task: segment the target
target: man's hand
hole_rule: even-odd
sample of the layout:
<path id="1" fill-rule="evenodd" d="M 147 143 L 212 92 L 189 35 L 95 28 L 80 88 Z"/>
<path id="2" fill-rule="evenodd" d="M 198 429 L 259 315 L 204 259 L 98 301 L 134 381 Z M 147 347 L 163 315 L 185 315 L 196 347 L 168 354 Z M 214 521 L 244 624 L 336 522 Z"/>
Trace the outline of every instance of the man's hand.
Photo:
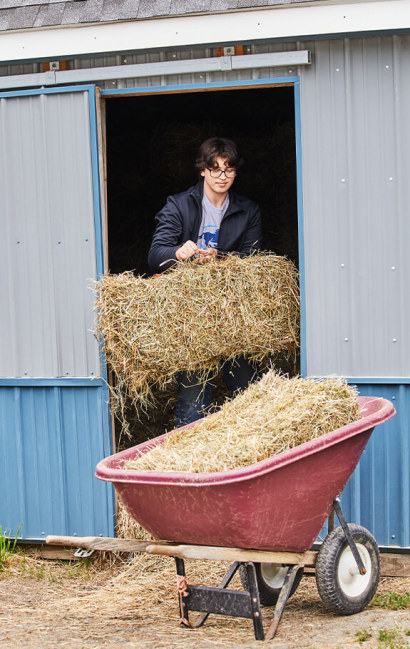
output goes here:
<path id="1" fill-rule="evenodd" d="M 205 250 L 199 249 L 197 245 L 192 241 L 188 240 L 176 251 L 175 256 L 178 261 L 184 261 L 193 257 L 193 256 L 197 256 L 197 263 L 202 264 L 207 263 L 216 257 L 217 253 L 216 248 L 208 248 Z"/>
<path id="2" fill-rule="evenodd" d="M 179 248 L 177 250 L 175 254 L 177 261 L 184 261 L 192 257 L 200 252 L 198 247 L 192 240 L 188 240 Z"/>
<path id="3" fill-rule="evenodd" d="M 209 248 L 205 250 L 199 250 L 199 255 L 197 259 L 197 264 L 202 264 L 207 263 L 216 257 L 217 253 L 217 249 L 215 248 Z"/>

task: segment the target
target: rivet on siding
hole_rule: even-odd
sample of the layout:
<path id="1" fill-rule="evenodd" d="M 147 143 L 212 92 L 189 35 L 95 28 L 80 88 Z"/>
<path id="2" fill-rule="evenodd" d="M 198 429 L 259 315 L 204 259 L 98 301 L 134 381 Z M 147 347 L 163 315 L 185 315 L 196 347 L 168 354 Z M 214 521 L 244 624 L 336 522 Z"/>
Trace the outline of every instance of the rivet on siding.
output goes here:
<path id="1" fill-rule="evenodd" d="M 341 263 L 341 268 L 344 268 L 345 266 L 345 264 L 343 263 Z"/>
<path id="2" fill-rule="evenodd" d="M 345 183 L 346 181 L 345 177 L 344 179 L 343 177 L 341 180 L 342 183 Z"/>
<path id="3" fill-rule="evenodd" d="M 388 69 L 390 68 L 390 65 L 386 65 L 385 68 Z"/>
<path id="4" fill-rule="evenodd" d="M 294 72 L 292 71 L 294 70 L 290 69 L 288 70 L 289 74 L 292 74 Z"/>
<path id="5" fill-rule="evenodd" d="M 59 241 L 56 243 L 61 244 L 61 240 L 57 240 Z"/>
<path id="6" fill-rule="evenodd" d="M 203 75 L 199 75 L 199 78 L 202 79 L 204 78 Z"/>
<path id="7" fill-rule="evenodd" d="M 396 396 L 392 396 L 391 398 L 392 400 L 396 400 Z"/>
<path id="8" fill-rule="evenodd" d="M 393 181 L 393 177 L 389 177 L 388 179 L 390 183 L 391 182 Z"/>
<path id="9" fill-rule="evenodd" d="M 18 241 L 15 243 L 20 244 L 20 240 L 16 240 Z"/>
<path id="10" fill-rule="evenodd" d="M 45 536 L 45 532 L 44 531 L 40 534 L 43 536 Z"/>
<path id="11" fill-rule="evenodd" d="M 396 537 L 395 533 L 394 535 L 393 533 L 391 536 L 392 539 L 395 539 Z"/>
<path id="12" fill-rule="evenodd" d="M 393 266 L 391 268 L 392 271 L 396 270 L 396 268 L 397 267 Z"/>
<path id="13" fill-rule="evenodd" d="M 174 52 L 172 55 L 173 58 L 176 58 L 176 54 Z"/>
<path id="14" fill-rule="evenodd" d="M 398 339 L 394 338 L 393 337 L 392 342 L 396 343 L 394 342 L 397 342 L 397 340 Z"/>
<path id="15" fill-rule="evenodd" d="M 68 375 L 69 375 L 69 371 L 66 371 L 65 374 Z"/>
<path id="16" fill-rule="evenodd" d="M 344 341 L 347 342 L 348 342 L 349 339 L 348 338 L 344 338 Z"/>
<path id="17" fill-rule="evenodd" d="M 89 239 L 87 238 L 85 238 L 85 240 L 87 243 Z"/>
<path id="18" fill-rule="evenodd" d="M 94 376 L 94 372 L 90 372 L 90 376 Z"/>
<path id="19" fill-rule="evenodd" d="M 77 533 L 75 532 L 74 531 L 73 536 L 77 536 Z"/>
<path id="20" fill-rule="evenodd" d="M 26 372 L 25 370 L 24 375 L 27 376 L 28 374 L 27 370 Z"/>
<path id="21" fill-rule="evenodd" d="M 340 68 L 336 68 L 336 72 L 340 72 Z"/>

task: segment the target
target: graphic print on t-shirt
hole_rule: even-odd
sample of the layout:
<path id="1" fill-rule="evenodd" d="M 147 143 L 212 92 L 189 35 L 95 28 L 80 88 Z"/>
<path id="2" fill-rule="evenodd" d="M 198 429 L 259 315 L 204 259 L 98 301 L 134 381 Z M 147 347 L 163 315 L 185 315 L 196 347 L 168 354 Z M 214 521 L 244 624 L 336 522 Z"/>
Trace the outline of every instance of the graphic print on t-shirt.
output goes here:
<path id="1" fill-rule="evenodd" d="M 212 224 L 213 225 L 208 225 L 204 227 L 199 247 L 202 249 L 212 248 L 216 248 L 218 243 L 219 230 L 216 226 Z"/>
<path id="2" fill-rule="evenodd" d="M 215 207 L 204 193 L 202 204 L 202 218 L 197 241 L 197 244 L 200 249 L 217 248 L 220 226 L 223 217 L 229 205 L 229 199 L 228 195 L 222 208 Z"/>

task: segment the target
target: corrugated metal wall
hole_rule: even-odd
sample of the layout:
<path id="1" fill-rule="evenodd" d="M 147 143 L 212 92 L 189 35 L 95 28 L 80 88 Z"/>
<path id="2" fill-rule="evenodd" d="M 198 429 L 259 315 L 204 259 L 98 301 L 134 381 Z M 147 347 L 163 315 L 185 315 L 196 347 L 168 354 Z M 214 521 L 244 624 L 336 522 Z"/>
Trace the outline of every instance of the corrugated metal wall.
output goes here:
<path id="1" fill-rule="evenodd" d="M 410 259 L 407 248 L 410 237 L 408 206 L 410 202 L 410 130 L 408 117 L 410 110 L 410 37 L 404 36 L 328 41 L 307 44 L 314 52 L 313 65 L 302 72 L 301 91 L 303 199 L 305 257 L 307 372 L 314 375 L 337 373 L 352 377 L 407 377 L 410 370 L 410 337 L 406 335 L 410 314 L 407 283 L 410 273 Z"/>
<path id="2" fill-rule="evenodd" d="M 380 396 L 393 402 L 397 412 L 395 418 L 375 429 L 356 470 L 343 493 L 342 500 L 343 510 L 348 520 L 360 523 L 372 532 L 380 545 L 392 545 L 410 548 L 410 436 L 409 432 L 410 412 L 410 385 L 398 384 L 370 384 L 365 386 L 359 385 L 361 396 Z"/>
<path id="3" fill-rule="evenodd" d="M 98 344 L 92 333 L 93 319 L 91 281 L 96 278 L 95 232 L 91 169 L 89 104 L 87 91 L 0 98 L 0 208 L 2 231 L 0 242 L 0 276 L 9 280 L 0 282 L 0 311 L 7 316 L 0 319 L 0 377 L 41 377 L 96 376 L 100 373 Z"/>
<path id="4" fill-rule="evenodd" d="M 105 392 L 98 383 L 95 387 L 55 386 L 0 387 L 0 471 L 3 482 L 0 510 L 0 524 L 3 530 L 14 535 L 21 524 L 20 535 L 24 538 L 44 538 L 47 534 L 112 536 L 114 523 L 111 488 L 94 477 L 95 464 L 110 453 L 110 441 L 107 435 L 108 411 Z"/>
<path id="5" fill-rule="evenodd" d="M 3 530 L 14 535 L 21 524 L 20 535 L 26 538 L 41 538 L 48 534 L 113 535 L 114 526 L 112 487 L 94 479 L 95 464 L 112 450 L 107 389 L 102 379 L 95 379 L 101 372 L 98 344 L 92 333 L 94 296 L 90 286 L 97 277 L 101 246 L 99 206 L 94 203 L 97 192 L 94 89 L 78 90 L 52 92 L 42 91 L 0 96 L 0 215 L 2 236 L 0 240 L 0 324 L 0 473 L 4 482 L 0 504 L 0 525 Z"/>

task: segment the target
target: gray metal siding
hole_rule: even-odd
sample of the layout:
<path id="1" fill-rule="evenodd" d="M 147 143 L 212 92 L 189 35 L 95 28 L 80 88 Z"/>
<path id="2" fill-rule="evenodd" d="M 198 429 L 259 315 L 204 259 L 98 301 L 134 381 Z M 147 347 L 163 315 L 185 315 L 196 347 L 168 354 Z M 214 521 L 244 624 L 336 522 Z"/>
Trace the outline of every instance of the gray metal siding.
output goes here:
<path id="1" fill-rule="evenodd" d="M 93 294 L 90 288 L 92 279 L 96 279 L 94 208 L 92 191 L 89 100 L 87 92 L 0 97 L 0 214 L 2 234 L 0 241 L 0 272 L 2 279 L 0 293 L 0 377 L 69 377 L 98 375 L 100 371 L 98 346 L 90 330 L 93 326 Z"/>
<path id="2" fill-rule="evenodd" d="M 407 213 L 410 200 L 409 166 L 410 132 L 408 116 L 410 111 L 410 37 L 404 36 L 316 42 L 304 45 L 313 51 L 313 66 L 302 70 L 301 91 L 303 201 L 306 302 L 306 332 L 307 372 L 314 375 L 339 374 L 354 377 L 406 377 L 410 370 L 410 339 L 406 334 L 410 311 L 406 280 L 410 275 L 410 258 L 406 250 L 410 237 L 410 220 Z"/>

